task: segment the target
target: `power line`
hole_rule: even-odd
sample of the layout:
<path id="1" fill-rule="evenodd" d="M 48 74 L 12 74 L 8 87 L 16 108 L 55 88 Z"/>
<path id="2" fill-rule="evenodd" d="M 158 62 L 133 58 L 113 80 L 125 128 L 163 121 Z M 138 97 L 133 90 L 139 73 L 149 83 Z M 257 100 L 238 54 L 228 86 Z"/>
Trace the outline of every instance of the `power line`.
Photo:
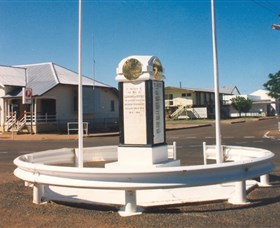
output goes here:
<path id="1" fill-rule="evenodd" d="M 252 2 L 253 2 L 259 6 L 273 13 L 274 14 L 275 14 L 279 15 L 280 13 L 280 7 L 279 7 L 273 3 L 269 1 L 261 0 L 263 1 L 252 0 Z"/>
<path id="2" fill-rule="evenodd" d="M 276 5 L 275 2 L 266 1 L 268 5 L 270 5 L 271 8 L 273 8 L 277 9 L 278 13 L 280 10 L 280 6 Z"/>

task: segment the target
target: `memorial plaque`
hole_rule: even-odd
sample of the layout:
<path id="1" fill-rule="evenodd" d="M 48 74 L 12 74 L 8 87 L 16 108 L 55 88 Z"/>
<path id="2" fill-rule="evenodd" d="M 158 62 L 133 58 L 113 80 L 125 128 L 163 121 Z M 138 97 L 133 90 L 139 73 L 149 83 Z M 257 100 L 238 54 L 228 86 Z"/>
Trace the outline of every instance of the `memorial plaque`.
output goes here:
<path id="1" fill-rule="evenodd" d="M 139 83 L 123 83 L 123 111 L 124 133 L 125 131 L 124 142 L 126 144 L 147 144 L 147 137 L 146 114 L 146 109 L 145 82 L 143 81 Z"/>
<path id="2" fill-rule="evenodd" d="M 129 80 L 136 80 L 142 73 L 142 66 L 140 62 L 137 59 L 131 58 L 124 63 L 123 68 L 123 73 L 126 79 L 127 78 Z"/>
<path id="3" fill-rule="evenodd" d="M 154 144 L 162 143 L 165 141 L 164 122 L 164 116 L 163 97 L 163 82 L 161 81 L 153 81 L 153 122 Z"/>

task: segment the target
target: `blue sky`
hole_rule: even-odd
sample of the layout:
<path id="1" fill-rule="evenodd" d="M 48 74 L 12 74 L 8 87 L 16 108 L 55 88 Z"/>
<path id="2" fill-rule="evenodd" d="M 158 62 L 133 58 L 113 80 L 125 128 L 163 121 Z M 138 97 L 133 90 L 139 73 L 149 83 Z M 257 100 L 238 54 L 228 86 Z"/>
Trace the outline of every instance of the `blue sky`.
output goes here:
<path id="1" fill-rule="evenodd" d="M 118 63 L 124 58 L 131 55 L 155 55 L 160 59 L 165 68 L 165 86 L 178 86 L 193 88 L 213 88 L 213 64 L 211 22 L 211 0 L 192 0 L 114 1 L 99 1 L 83 0 L 83 74 L 110 85 L 117 87 L 115 79 Z M 270 29 L 273 23 L 280 24 L 280 1 L 248 0 L 216 0 L 216 20 L 219 72 L 219 86 L 236 85 L 242 94 L 250 93 L 262 87 L 263 83 L 267 81 L 269 73 L 275 73 L 280 70 L 280 31 Z M 0 65 L 11 65 L 54 62 L 77 72 L 78 12 L 78 0 L 29 0 L 0 0 Z"/>

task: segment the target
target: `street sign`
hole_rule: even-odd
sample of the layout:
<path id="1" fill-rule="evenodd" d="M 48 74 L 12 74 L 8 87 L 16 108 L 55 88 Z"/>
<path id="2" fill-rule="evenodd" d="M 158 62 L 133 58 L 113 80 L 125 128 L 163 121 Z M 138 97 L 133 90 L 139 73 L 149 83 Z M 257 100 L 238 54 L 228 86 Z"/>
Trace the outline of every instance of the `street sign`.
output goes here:
<path id="1" fill-rule="evenodd" d="M 25 104 L 32 104 L 32 89 L 30 88 L 23 88 L 22 91 L 22 103 Z"/>

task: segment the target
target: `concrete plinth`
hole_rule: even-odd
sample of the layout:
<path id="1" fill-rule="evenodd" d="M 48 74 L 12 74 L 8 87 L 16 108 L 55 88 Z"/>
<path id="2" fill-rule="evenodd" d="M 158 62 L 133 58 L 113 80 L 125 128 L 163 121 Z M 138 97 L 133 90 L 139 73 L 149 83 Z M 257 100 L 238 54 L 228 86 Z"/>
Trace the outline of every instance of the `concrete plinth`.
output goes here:
<path id="1" fill-rule="evenodd" d="M 118 147 L 118 162 L 108 163 L 105 166 L 105 168 L 132 167 L 144 167 L 151 166 L 155 167 L 170 166 L 178 166 L 180 165 L 180 161 L 176 160 L 168 160 L 168 146 L 166 145 L 160 145 L 162 146 L 150 147 Z"/>

